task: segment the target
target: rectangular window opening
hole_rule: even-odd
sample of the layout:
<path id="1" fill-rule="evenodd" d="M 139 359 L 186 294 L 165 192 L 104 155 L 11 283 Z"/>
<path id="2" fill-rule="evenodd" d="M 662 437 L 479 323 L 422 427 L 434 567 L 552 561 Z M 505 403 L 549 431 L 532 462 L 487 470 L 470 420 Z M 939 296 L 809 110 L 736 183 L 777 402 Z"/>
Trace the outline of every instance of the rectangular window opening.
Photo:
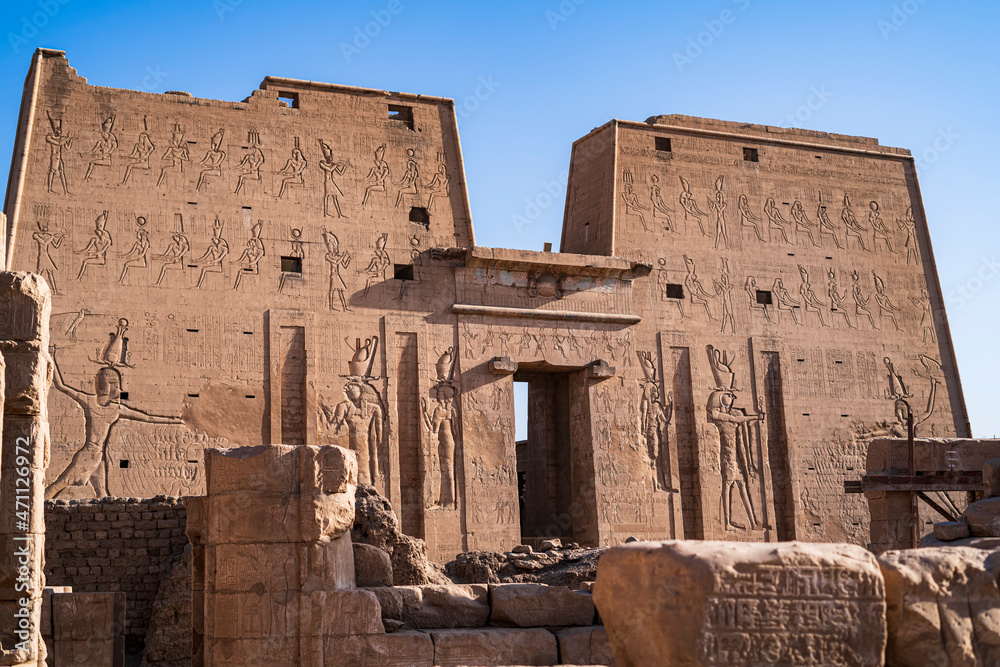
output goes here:
<path id="1" fill-rule="evenodd" d="M 122 469 L 126 469 L 130 467 L 130 463 L 129 460 L 120 460 L 119 463 L 119 468 Z"/>
<path id="2" fill-rule="evenodd" d="M 283 103 L 287 108 L 299 108 L 299 94 L 295 92 L 285 92 L 279 91 L 278 98 L 279 103 Z"/>
<path id="3" fill-rule="evenodd" d="M 190 398 L 198 398 L 200 394 L 196 393 L 189 393 L 186 395 Z"/>
<path id="4" fill-rule="evenodd" d="M 683 299 L 685 298 L 683 285 L 679 284 L 667 284 L 665 292 L 667 298 L 672 299 Z"/>
<path id="5" fill-rule="evenodd" d="M 429 211 L 424 207 L 419 207 L 415 206 L 410 208 L 409 217 L 409 221 L 415 223 L 423 225 L 425 228 L 429 228 Z"/>
<path id="6" fill-rule="evenodd" d="M 765 290 L 756 290 L 756 303 L 763 305 L 772 305 L 772 292 Z"/>
<path id="7" fill-rule="evenodd" d="M 284 273 L 289 273 L 302 274 L 302 258 L 298 257 L 282 256 L 280 260 L 281 264 L 281 271 Z"/>
<path id="8" fill-rule="evenodd" d="M 394 279 L 399 280 L 410 281 L 414 280 L 414 275 L 413 266 L 408 264 L 404 265 L 398 265 L 394 265 Z"/>
<path id="9" fill-rule="evenodd" d="M 255 395 L 245 395 L 245 398 L 248 399 L 255 399 Z"/>
<path id="10" fill-rule="evenodd" d="M 400 105 L 388 104 L 388 119 L 391 121 L 395 121 L 404 125 L 410 129 L 414 129 L 413 115 L 413 111 L 412 107 Z"/>
<path id="11" fill-rule="evenodd" d="M 660 152 L 671 152 L 671 139 L 666 137 L 654 137 L 654 143 L 655 149 Z"/>
<path id="12" fill-rule="evenodd" d="M 248 335 L 253 335 L 253 332 L 251 331 L 244 331 L 243 334 Z"/>
<path id="13" fill-rule="evenodd" d="M 129 400 L 129 392 L 127 391 L 123 391 L 119 393 L 120 400 Z"/>
<path id="14" fill-rule="evenodd" d="M 745 161 L 754 162 L 759 162 L 759 156 L 758 149 L 754 148 L 744 147 L 743 150 L 743 157 Z"/>
<path id="15" fill-rule="evenodd" d="M 187 329 L 187 332 L 192 333 L 198 333 L 199 331 L 199 329 Z"/>

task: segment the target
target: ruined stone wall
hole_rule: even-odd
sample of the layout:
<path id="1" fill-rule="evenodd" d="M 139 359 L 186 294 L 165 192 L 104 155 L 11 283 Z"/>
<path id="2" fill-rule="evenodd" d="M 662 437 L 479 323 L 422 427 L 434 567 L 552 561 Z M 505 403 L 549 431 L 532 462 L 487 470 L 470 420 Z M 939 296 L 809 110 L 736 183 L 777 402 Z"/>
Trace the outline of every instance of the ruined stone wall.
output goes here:
<path id="1" fill-rule="evenodd" d="M 170 567 L 183 552 L 188 541 L 185 535 L 186 511 L 179 499 L 159 497 L 148 499 L 130 499 L 114 498 L 86 501 L 47 501 L 45 514 L 46 534 L 45 572 L 48 586 L 71 586 L 75 592 L 124 592 L 126 596 L 125 633 L 131 643 L 145 637 L 154 601 L 162 579 L 168 575 Z"/>

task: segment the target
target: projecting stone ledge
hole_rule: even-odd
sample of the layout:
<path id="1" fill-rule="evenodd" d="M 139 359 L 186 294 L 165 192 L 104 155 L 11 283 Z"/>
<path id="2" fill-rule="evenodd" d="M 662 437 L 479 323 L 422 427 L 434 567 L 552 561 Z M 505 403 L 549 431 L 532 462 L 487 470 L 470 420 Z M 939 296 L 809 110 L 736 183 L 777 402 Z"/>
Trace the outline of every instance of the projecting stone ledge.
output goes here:
<path id="1" fill-rule="evenodd" d="M 500 357 L 494 357 L 489 363 L 489 369 L 491 374 L 498 375 L 507 375 L 514 374 L 518 369 L 518 363 L 505 356 Z"/>
<path id="2" fill-rule="evenodd" d="M 563 320 L 612 324 L 636 324 L 641 321 L 641 317 L 637 315 L 608 313 L 595 313 L 579 311 L 557 310 L 534 308 L 503 307 L 497 306 L 466 304 L 454 304 L 451 309 L 452 313 L 462 315 L 471 315 L 536 319 Z"/>
<path id="3" fill-rule="evenodd" d="M 601 558 L 592 594 L 608 633 L 616 664 L 633 666 L 794 664 L 799 665 L 881 665 L 886 644 L 884 582 L 875 557 L 861 547 L 844 544 L 811 544 L 795 542 L 768 544 L 744 544 L 729 542 L 672 541 L 659 543 L 639 542 L 611 548 Z"/>

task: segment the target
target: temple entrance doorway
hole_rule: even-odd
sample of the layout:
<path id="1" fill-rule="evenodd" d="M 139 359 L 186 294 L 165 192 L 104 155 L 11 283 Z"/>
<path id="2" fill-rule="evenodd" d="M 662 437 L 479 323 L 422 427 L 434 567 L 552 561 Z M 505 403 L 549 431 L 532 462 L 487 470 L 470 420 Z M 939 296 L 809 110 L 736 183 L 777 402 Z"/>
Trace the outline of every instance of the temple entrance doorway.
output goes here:
<path id="1" fill-rule="evenodd" d="M 516 409 L 516 418 L 526 422 L 517 443 L 517 471 L 521 534 L 522 542 L 537 548 L 544 539 L 560 538 L 564 544 L 574 541 L 573 482 L 571 417 L 573 412 L 570 397 L 572 373 L 563 371 L 520 370 L 514 375 L 516 403 L 519 392 L 523 400 L 526 393 L 526 408 Z"/>

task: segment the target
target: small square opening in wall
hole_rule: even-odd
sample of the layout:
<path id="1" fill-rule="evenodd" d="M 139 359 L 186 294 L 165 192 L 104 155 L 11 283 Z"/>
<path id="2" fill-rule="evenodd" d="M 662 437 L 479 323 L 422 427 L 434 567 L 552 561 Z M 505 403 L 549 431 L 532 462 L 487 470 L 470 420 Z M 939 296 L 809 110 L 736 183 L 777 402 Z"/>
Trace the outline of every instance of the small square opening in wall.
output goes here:
<path id="1" fill-rule="evenodd" d="M 402 265 L 394 265 L 394 279 L 399 280 L 410 281 L 414 280 L 414 275 L 413 266 L 409 264 Z"/>
<path id="2" fill-rule="evenodd" d="M 281 271 L 284 273 L 291 273 L 302 274 L 302 257 L 281 256 Z"/>
<path id="3" fill-rule="evenodd" d="M 286 106 L 290 108 L 299 108 L 299 94 L 295 92 L 291 92 L 279 91 L 278 96 L 278 100 Z"/>
<path id="4" fill-rule="evenodd" d="M 666 137 L 654 137 L 654 143 L 655 149 L 660 152 L 671 152 L 671 139 Z"/>
<path id="5" fill-rule="evenodd" d="M 122 469 L 126 469 L 130 467 L 130 461 L 128 460 L 120 460 L 119 463 L 119 468 Z"/>
<path id="6" fill-rule="evenodd" d="M 401 105 L 396 105 L 390 104 L 388 107 L 388 119 L 403 124 L 410 129 L 414 129 L 413 115 L 413 111 L 412 107 Z"/>
<path id="7" fill-rule="evenodd" d="M 129 400 L 129 392 L 127 391 L 121 391 L 119 395 L 120 400 L 126 401 Z"/>
<path id="8" fill-rule="evenodd" d="M 685 298 L 683 285 L 679 284 L 667 284 L 665 291 L 666 297 L 672 299 L 683 299 Z"/>
<path id="9" fill-rule="evenodd" d="M 429 211 L 424 207 L 411 207 L 409 214 L 409 221 L 415 223 L 420 224 L 429 229 Z"/>
<path id="10" fill-rule="evenodd" d="M 765 290 L 756 290 L 756 303 L 763 305 L 772 305 L 772 292 Z"/>
<path id="11" fill-rule="evenodd" d="M 743 157 L 745 161 L 754 162 L 759 162 L 759 158 L 758 149 L 754 148 L 744 147 L 743 150 Z"/>

